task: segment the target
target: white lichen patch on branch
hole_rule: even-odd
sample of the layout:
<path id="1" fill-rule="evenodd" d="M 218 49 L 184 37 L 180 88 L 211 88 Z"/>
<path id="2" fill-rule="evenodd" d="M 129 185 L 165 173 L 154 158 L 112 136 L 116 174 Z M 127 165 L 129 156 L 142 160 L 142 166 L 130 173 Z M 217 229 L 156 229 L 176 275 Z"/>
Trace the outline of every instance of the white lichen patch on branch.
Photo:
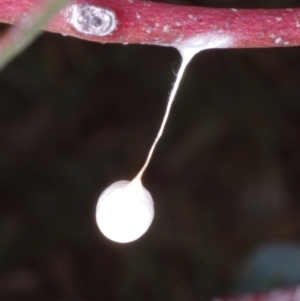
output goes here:
<path id="1" fill-rule="evenodd" d="M 101 36 L 105 36 L 110 34 L 117 29 L 117 19 L 115 14 L 113 11 L 97 6 L 86 4 L 74 4 L 64 9 L 63 14 L 67 20 L 67 22 L 73 26 L 77 31 L 87 35 Z"/>

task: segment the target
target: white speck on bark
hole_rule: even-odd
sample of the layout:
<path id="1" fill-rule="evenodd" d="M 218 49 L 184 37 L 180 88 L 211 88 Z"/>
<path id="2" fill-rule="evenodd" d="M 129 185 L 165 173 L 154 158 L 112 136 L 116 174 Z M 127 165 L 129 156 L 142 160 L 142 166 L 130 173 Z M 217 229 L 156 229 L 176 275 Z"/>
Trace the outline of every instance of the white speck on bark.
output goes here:
<path id="1" fill-rule="evenodd" d="M 163 32 L 167 33 L 168 31 L 169 33 L 169 27 L 170 26 L 166 25 L 163 27 Z"/>

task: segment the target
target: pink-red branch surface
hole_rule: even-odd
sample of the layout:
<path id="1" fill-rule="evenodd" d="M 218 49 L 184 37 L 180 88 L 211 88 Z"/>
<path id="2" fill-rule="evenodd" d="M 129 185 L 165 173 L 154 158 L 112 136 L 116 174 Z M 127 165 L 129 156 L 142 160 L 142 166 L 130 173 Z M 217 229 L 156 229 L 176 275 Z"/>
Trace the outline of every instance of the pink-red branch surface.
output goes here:
<path id="1" fill-rule="evenodd" d="M 207 36 L 225 36 L 231 38 L 231 44 L 223 47 L 239 48 L 296 46 L 300 45 L 300 8 L 272 9 L 229 9 L 194 7 L 167 4 L 136 0 L 78 0 L 69 4 L 83 3 L 108 9 L 114 12 L 117 20 L 117 28 L 107 36 L 86 35 L 76 30 L 64 13 L 60 13 L 48 23 L 45 30 L 101 43 L 134 43 L 171 46 L 175 45 L 179 41 L 183 43 L 187 40 Z M 14 24 L 22 17 L 42 4 L 44 0 L 1 0 L 0 5 L 0 21 L 5 23 Z"/>
<path id="2" fill-rule="evenodd" d="M 241 296 L 242 297 L 222 298 L 217 298 L 211 301 L 300 301 L 300 287 L 292 287 L 294 288 L 290 288 L 279 290 L 268 291 L 257 294 Z"/>

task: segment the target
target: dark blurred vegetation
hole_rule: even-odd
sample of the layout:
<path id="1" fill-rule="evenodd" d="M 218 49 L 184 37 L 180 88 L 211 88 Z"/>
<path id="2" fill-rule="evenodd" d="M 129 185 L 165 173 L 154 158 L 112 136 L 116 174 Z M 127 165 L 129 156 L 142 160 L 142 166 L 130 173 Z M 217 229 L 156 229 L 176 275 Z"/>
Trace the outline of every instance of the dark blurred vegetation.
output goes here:
<path id="1" fill-rule="evenodd" d="M 0 187 L 1 191 L 0 214 L 0 300 L 144 300 L 207 300 L 215 296 L 230 294 L 238 280 L 245 260 L 260 245 L 275 241 L 300 242 L 300 48 L 236 50 L 209 50 L 197 55 L 189 66 L 175 102 L 167 127 L 144 178 L 144 185 L 152 193 L 156 208 L 156 217 L 148 233 L 135 243 L 124 245 L 112 243 L 102 236 L 95 223 L 95 205 L 102 190 L 114 181 L 133 178 L 142 166 L 162 120 L 168 95 L 180 60 L 179 54 L 172 48 L 145 46 L 102 45 L 51 34 L 45 34 L 0 73 Z M 195 1 L 177 2 L 192 5 L 234 7 L 287 7 L 300 6 L 300 1 L 218 1 Z"/>

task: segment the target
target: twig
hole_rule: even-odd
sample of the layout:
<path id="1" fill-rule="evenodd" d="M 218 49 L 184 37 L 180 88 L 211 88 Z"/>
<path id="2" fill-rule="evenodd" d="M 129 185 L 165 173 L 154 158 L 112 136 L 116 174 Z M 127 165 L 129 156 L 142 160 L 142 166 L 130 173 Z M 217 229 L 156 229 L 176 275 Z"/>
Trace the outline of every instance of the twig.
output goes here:
<path id="1" fill-rule="evenodd" d="M 299 301 L 300 299 L 300 287 L 296 287 L 292 288 L 284 289 L 281 290 L 279 289 L 271 291 L 268 291 L 258 294 L 247 295 L 239 297 L 225 298 L 218 298 L 211 300 L 214 301 Z"/>
<path id="2" fill-rule="evenodd" d="M 230 37 L 232 41 L 230 48 L 244 48 L 296 46 L 300 45 L 300 8 L 274 9 L 231 9 L 211 8 L 191 7 L 158 3 L 153 3 L 148 1 L 130 0 L 78 0 L 55 17 L 45 28 L 46 30 L 75 37 L 102 43 L 135 43 L 168 46 L 177 46 L 190 40 L 202 38 L 217 39 L 221 37 Z M 101 35 L 93 34 L 88 34 L 80 29 L 76 28 L 76 17 L 81 19 L 82 24 L 88 13 L 81 8 L 88 7 L 102 8 L 112 13 L 115 18 L 115 28 L 111 31 Z M 25 13 L 34 9 L 43 1 L 40 0 L 7 0 L 0 3 L 0 22 L 15 24 Z M 107 20 L 101 20 L 101 16 L 94 20 L 96 25 L 102 26 Z M 77 5 L 76 16 L 73 14 Z"/>

